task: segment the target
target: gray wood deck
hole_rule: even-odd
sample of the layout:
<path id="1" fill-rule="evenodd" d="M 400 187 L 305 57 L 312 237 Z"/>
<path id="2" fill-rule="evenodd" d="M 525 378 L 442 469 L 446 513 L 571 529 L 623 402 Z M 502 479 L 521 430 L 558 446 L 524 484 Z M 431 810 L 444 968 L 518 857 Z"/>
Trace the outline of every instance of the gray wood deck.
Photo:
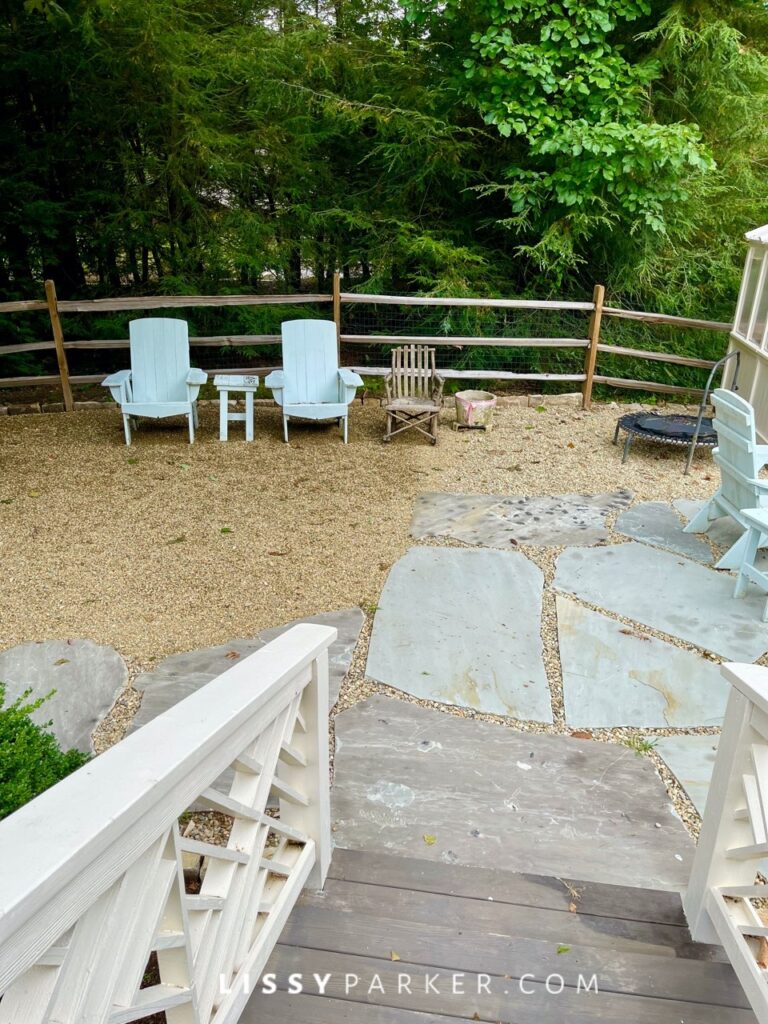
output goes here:
<path id="1" fill-rule="evenodd" d="M 674 893 L 454 866 L 414 859 L 336 849 L 323 893 L 306 893 L 294 910 L 265 971 L 274 974 L 275 994 L 262 993 L 258 979 L 252 978 L 253 994 L 241 1019 L 244 1024 L 443 1024 L 457 1020 L 514 1024 L 755 1024 L 755 1019 L 721 948 L 692 943 L 683 916 L 679 896 Z M 586 983 L 595 974 L 599 992 L 579 990 L 579 975 Z M 302 975 L 303 992 L 290 993 L 290 974 Z M 321 996 L 313 975 L 331 975 Z M 358 977 L 357 984 L 345 983 L 346 974 Z M 398 982 L 398 976 L 410 976 L 410 986 Z"/>

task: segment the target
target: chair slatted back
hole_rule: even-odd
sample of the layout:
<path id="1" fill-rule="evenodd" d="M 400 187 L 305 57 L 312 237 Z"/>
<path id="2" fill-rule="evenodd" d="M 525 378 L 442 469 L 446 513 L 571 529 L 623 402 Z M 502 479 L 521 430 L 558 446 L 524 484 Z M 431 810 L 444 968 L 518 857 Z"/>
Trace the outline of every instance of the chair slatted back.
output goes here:
<path id="1" fill-rule="evenodd" d="M 311 319 L 284 321 L 281 325 L 283 366 L 285 373 L 285 404 L 318 404 L 339 402 L 338 354 L 335 323 L 331 321 Z"/>
<path id="2" fill-rule="evenodd" d="M 751 481 L 757 479 L 761 466 L 761 460 L 758 454 L 754 411 L 750 403 L 740 396 L 725 389 L 716 389 L 712 396 L 716 414 L 714 424 L 718 438 L 718 446 L 712 454 L 721 471 L 721 495 L 736 509 L 754 508 L 760 506 L 760 493 Z"/>
<path id="3" fill-rule="evenodd" d="M 131 321 L 129 326 L 132 398 L 136 403 L 156 403 L 188 401 L 186 380 L 190 367 L 190 360 L 187 322 L 181 319 L 149 317 Z"/>
<path id="4" fill-rule="evenodd" d="M 431 400 L 436 372 L 436 350 L 424 344 L 412 344 L 393 349 L 391 356 L 392 390 L 395 399 L 401 399 L 417 401 Z"/>

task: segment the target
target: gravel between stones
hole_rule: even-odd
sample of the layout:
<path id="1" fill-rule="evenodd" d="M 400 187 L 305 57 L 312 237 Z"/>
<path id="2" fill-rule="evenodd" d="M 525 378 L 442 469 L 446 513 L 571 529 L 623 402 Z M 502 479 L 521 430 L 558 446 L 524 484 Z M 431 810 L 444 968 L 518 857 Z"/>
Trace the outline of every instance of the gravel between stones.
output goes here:
<path id="1" fill-rule="evenodd" d="M 544 398 L 545 411 L 514 405 L 501 405 L 491 434 L 446 430 L 455 415 L 446 409 L 437 447 L 407 435 L 382 445 L 384 415 L 376 400 L 352 407 L 349 446 L 341 444 L 335 426 L 292 425 L 290 446 L 282 444 L 277 409 L 258 407 L 255 442 L 218 442 L 217 408 L 201 408 L 201 429 L 194 447 L 184 442 L 184 430 L 172 420 L 142 425 L 131 448 L 124 446 L 118 412 L 85 411 L 69 416 L 38 415 L 0 418 L 0 559 L 4 567 L 0 649 L 33 639 L 84 637 L 116 647 L 130 666 L 130 683 L 95 736 L 99 752 L 122 738 L 141 701 L 131 684 L 138 674 L 169 654 L 226 642 L 299 617 L 358 604 L 369 616 L 334 714 L 379 691 L 447 713 L 491 721 L 529 732 L 566 733 L 553 593 L 546 587 L 541 630 L 555 716 L 553 726 L 514 721 L 414 698 L 364 678 L 372 614 L 390 566 L 414 543 L 408 532 L 415 496 L 422 491 L 531 495 L 601 492 L 629 488 L 637 501 L 708 498 L 719 478 L 708 451 L 698 453 L 690 476 L 683 477 L 684 451 L 636 442 L 627 465 L 611 442 L 618 415 L 638 407 L 596 404 L 589 414 Z M 695 833 L 699 817 L 657 754 L 650 752 L 686 824 Z M 594 730 L 594 740 L 638 744 L 641 736 L 717 730 Z M 544 571 L 549 586 L 559 548 L 520 548 Z M 431 545 L 465 546 L 455 541 L 431 540 Z M 610 543 L 626 541 L 612 532 Z"/>

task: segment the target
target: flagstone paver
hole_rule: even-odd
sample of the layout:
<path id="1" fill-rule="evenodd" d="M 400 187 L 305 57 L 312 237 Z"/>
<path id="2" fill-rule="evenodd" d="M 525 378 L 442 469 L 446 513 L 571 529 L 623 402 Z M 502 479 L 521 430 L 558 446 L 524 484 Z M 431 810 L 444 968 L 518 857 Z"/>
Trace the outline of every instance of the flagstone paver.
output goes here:
<path id="1" fill-rule="evenodd" d="M 591 545 L 606 541 L 609 536 L 604 522 L 610 512 L 627 507 L 633 498 L 628 490 L 593 496 L 576 494 L 534 497 L 440 493 L 426 493 L 418 496 L 411 525 L 412 536 L 417 539 L 444 536 L 480 546 L 507 549 L 518 544 L 545 545 Z"/>
<path id="2" fill-rule="evenodd" d="M 569 548 L 558 559 L 554 585 L 557 590 L 574 595 L 589 603 L 688 642 L 730 660 L 754 662 L 768 649 L 768 629 L 761 620 L 764 596 L 754 592 L 739 600 L 732 599 L 734 577 L 694 563 L 683 557 L 633 542 L 595 549 Z"/>
<path id="3" fill-rule="evenodd" d="M 335 844 L 343 847 L 390 853 L 452 863 L 664 889 L 679 889 L 687 883 L 693 846 L 650 761 L 626 747 L 564 737 L 522 733 L 497 725 L 451 715 L 378 694 L 336 717 L 336 747 L 332 811 Z"/>
<path id="4" fill-rule="evenodd" d="M 616 522 L 615 529 L 619 533 L 650 545 L 674 551 L 703 564 L 710 564 L 713 560 L 712 551 L 708 543 L 696 535 L 683 533 L 683 525 L 679 516 L 671 506 L 662 502 L 643 502 L 621 513 Z"/>
<path id="5" fill-rule="evenodd" d="M 297 623 L 292 622 L 287 625 L 266 630 L 254 638 L 233 640 L 223 645 L 172 655 L 160 663 L 156 668 L 136 679 L 136 688 L 144 691 L 141 706 L 131 726 L 132 731 L 142 726 L 231 667 L 234 662 L 248 656 Z M 296 621 L 335 626 L 340 634 L 329 650 L 330 683 L 330 707 L 336 703 L 342 681 L 348 670 L 365 617 L 359 607 L 321 614 Z"/>
<path id="6" fill-rule="evenodd" d="M 688 727 L 721 724 L 729 689 L 717 665 L 696 654 L 650 636 L 582 606 L 565 597 L 556 598 L 560 655 L 562 667 L 566 722 L 573 727 L 609 728 L 619 726 L 646 727 Z"/>
<path id="7" fill-rule="evenodd" d="M 540 634 L 543 579 L 541 570 L 520 553 L 416 546 L 392 567 L 376 610 L 366 671 L 370 678 L 423 698 L 523 719 L 552 722 L 552 713 Z"/>
<path id="8" fill-rule="evenodd" d="M 728 516 L 723 516 L 713 520 L 706 535 L 716 545 L 723 548 L 730 548 L 740 537 L 743 531 L 735 521 Z M 688 521 L 692 520 L 706 503 L 705 501 L 682 498 L 674 501 L 673 505 L 684 517 Z"/>
<path id="9" fill-rule="evenodd" d="M 128 670 L 122 658 L 113 648 L 82 639 L 25 643 L 0 652 L 0 680 L 6 687 L 6 705 L 12 703 L 28 689 L 32 690 L 29 700 L 36 700 L 55 690 L 54 695 L 32 714 L 32 719 L 40 725 L 51 722 L 51 730 L 63 749 L 77 748 L 85 752 L 93 752 L 92 733 L 111 707 L 128 678 Z"/>
<path id="10" fill-rule="evenodd" d="M 683 787 L 699 813 L 703 815 L 712 774 L 719 740 L 719 735 L 694 734 L 650 738 L 655 750 L 665 762 Z"/>

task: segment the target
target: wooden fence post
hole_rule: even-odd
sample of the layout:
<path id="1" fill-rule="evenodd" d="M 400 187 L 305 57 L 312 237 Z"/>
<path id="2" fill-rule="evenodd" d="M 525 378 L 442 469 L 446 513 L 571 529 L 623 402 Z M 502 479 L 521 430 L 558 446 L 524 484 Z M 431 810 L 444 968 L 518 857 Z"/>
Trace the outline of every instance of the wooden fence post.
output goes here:
<path id="1" fill-rule="evenodd" d="M 341 360 L 340 347 L 341 323 L 340 273 L 336 271 L 333 275 L 333 317 L 336 327 L 337 349 L 339 365 Z"/>
<path id="2" fill-rule="evenodd" d="M 58 307 L 55 284 L 53 280 L 45 280 L 45 291 L 55 347 L 63 397 L 65 411 L 70 412 L 74 411 L 74 404 L 69 377 L 69 371 Z"/>
<path id="3" fill-rule="evenodd" d="M 584 368 L 585 378 L 582 388 L 583 401 L 582 408 L 588 411 L 591 407 L 593 382 L 600 336 L 602 316 L 605 293 L 604 285 L 596 284 L 593 291 L 593 298 L 594 308 L 590 318 L 588 334 L 589 346 L 586 350 Z"/>

